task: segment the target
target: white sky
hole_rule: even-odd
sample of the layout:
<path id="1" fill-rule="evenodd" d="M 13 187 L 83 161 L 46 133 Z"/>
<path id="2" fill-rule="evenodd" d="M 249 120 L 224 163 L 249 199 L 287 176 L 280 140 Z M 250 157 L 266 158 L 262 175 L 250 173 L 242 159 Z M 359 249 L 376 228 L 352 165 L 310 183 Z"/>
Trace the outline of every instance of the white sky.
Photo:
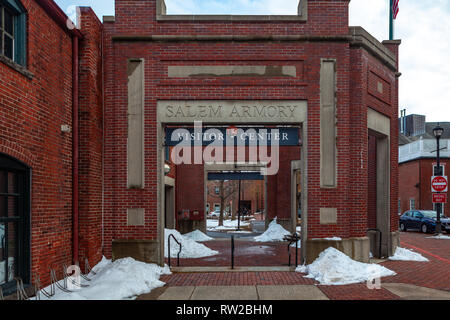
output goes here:
<path id="1" fill-rule="evenodd" d="M 450 0 L 400 0 L 400 11 L 396 21 L 395 38 L 403 40 L 400 49 L 400 71 L 403 75 L 400 79 L 400 109 L 407 109 L 407 114 L 415 113 L 427 115 L 427 121 L 450 121 L 450 63 L 446 63 L 447 56 L 450 52 Z M 248 14 L 296 14 L 298 0 L 165 0 L 169 14 L 209 13 Z M 388 12 L 389 0 L 350 0 L 350 25 L 363 27 L 380 41 L 388 38 L 389 21 Z M 55 0 L 66 13 L 70 5 L 85 5 L 92 6 L 99 17 L 106 15 L 114 15 L 114 0 Z"/>

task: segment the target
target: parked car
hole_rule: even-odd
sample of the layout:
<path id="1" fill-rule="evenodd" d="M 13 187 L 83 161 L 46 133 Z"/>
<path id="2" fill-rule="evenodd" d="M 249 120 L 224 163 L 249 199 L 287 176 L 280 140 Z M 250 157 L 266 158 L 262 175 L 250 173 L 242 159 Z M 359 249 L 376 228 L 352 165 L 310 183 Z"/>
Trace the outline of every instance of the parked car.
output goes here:
<path id="1" fill-rule="evenodd" d="M 400 218 L 399 222 L 399 226 L 401 231 L 406 231 L 409 229 L 418 229 L 425 233 L 435 232 L 437 214 L 435 211 L 423 210 L 409 210 L 404 213 Z M 442 231 L 447 231 L 445 232 L 450 233 L 450 219 L 441 214 L 441 221 Z"/>

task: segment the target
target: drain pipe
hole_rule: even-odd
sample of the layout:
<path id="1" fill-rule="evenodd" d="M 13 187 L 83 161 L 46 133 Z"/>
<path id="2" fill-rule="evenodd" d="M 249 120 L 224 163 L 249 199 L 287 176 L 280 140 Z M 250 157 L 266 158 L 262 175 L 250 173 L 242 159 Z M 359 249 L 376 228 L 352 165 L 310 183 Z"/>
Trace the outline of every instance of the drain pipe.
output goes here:
<path id="1" fill-rule="evenodd" d="M 72 53 L 73 59 L 72 68 L 73 66 L 72 75 L 72 86 L 73 108 L 73 116 L 72 120 L 73 132 L 73 142 L 72 146 L 73 162 L 72 161 L 73 171 L 72 187 L 73 195 L 72 199 L 73 213 L 73 263 L 79 262 L 79 122 L 78 117 L 79 99 L 78 101 L 79 93 L 79 56 L 78 58 L 79 50 L 79 38 L 75 34 L 72 38 Z"/>

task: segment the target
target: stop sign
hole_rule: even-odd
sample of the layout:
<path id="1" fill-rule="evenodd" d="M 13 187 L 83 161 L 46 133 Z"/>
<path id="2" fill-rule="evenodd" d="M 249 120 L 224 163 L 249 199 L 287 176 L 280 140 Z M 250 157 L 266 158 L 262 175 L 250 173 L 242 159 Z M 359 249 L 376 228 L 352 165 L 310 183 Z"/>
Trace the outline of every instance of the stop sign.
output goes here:
<path id="1" fill-rule="evenodd" d="M 446 176 L 433 176 L 431 182 L 432 192 L 447 192 L 448 190 L 448 181 Z"/>

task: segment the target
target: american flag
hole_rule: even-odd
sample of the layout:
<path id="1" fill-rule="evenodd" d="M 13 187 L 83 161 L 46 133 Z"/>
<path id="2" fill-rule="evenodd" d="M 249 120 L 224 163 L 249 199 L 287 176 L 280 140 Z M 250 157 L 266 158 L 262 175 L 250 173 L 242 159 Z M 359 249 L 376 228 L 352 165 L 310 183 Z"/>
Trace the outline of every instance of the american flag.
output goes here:
<path id="1" fill-rule="evenodd" d="M 392 11 L 393 15 L 393 19 L 397 19 L 396 18 L 399 12 L 399 0 L 393 0 Z"/>

